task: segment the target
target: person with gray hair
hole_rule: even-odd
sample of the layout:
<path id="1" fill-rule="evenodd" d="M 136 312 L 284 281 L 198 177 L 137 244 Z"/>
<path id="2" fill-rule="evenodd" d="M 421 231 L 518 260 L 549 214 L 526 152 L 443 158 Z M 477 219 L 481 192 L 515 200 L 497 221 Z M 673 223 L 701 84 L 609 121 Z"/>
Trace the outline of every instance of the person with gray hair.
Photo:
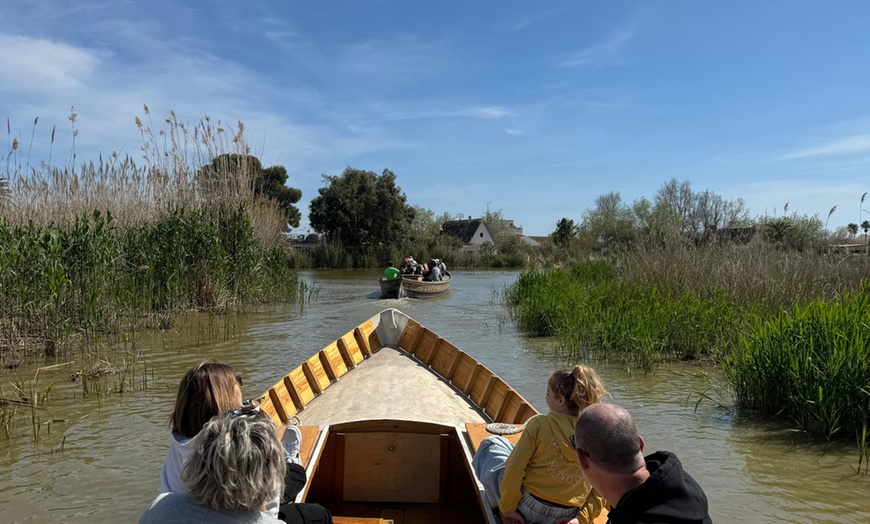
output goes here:
<path id="1" fill-rule="evenodd" d="M 571 441 L 575 449 L 580 468 L 588 481 L 611 505 L 607 521 L 611 524 L 648 523 L 713 524 L 708 512 L 708 502 L 704 491 L 690 475 L 682 469 L 682 464 L 673 452 L 659 451 L 643 457 L 644 440 L 640 436 L 629 412 L 622 407 L 612 404 L 599 403 L 590 405 L 580 412 Z"/>
<path id="2" fill-rule="evenodd" d="M 189 492 L 166 492 L 157 497 L 139 520 L 139 524 L 180 524 L 192 522 L 207 522 L 219 524 L 281 524 L 282 521 L 264 512 L 266 502 L 275 498 L 283 491 L 286 466 L 283 446 L 277 437 L 274 423 L 268 419 L 229 412 L 213 418 L 204 425 L 196 449 L 183 466 L 181 478 Z"/>

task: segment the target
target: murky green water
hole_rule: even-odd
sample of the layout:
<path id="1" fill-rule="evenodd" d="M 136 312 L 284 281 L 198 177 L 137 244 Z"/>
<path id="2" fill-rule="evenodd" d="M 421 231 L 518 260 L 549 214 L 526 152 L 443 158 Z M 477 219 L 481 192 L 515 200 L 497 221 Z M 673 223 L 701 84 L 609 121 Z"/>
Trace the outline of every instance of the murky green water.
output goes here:
<path id="1" fill-rule="evenodd" d="M 240 317 L 200 317 L 188 320 L 167 334 L 145 334 L 136 342 L 142 360 L 147 363 L 148 388 L 102 398 L 82 398 L 80 384 L 67 381 L 68 371 L 58 370 L 40 374 L 40 385 L 54 384 L 49 413 L 40 413 L 41 421 L 56 419 L 50 426 L 42 425 L 39 445 L 29 435 L 29 417 L 17 429 L 24 436 L 0 443 L 0 522 L 67 522 L 84 523 L 135 522 L 156 494 L 160 467 L 166 450 L 168 434 L 167 424 L 178 378 L 205 355 L 228 362 L 245 377 L 244 395 L 253 397 L 317 350 L 385 307 L 399 308 L 490 367 L 542 411 L 546 377 L 555 367 L 566 363 L 555 357 L 550 340 L 519 337 L 503 308 L 493 301 L 493 291 L 513 282 L 516 272 L 455 271 L 452 290 L 443 297 L 426 300 L 380 300 L 375 271 L 309 271 L 303 275 L 320 290 L 316 299 L 301 310 L 294 308 Z M 631 374 L 617 364 L 594 362 L 616 401 L 630 409 L 649 449 L 676 450 L 686 468 L 706 490 L 715 522 L 870 522 L 870 477 L 857 474 L 857 454 L 849 443 L 822 447 L 781 425 L 736 419 L 732 412 L 705 401 L 695 410 L 700 390 L 730 406 L 729 394 L 720 395 L 722 381 L 716 370 L 680 365 L 664 367 L 649 375 Z M 18 370 L 0 375 L 3 393 L 8 393 L 12 382 L 33 376 L 33 370 Z"/>

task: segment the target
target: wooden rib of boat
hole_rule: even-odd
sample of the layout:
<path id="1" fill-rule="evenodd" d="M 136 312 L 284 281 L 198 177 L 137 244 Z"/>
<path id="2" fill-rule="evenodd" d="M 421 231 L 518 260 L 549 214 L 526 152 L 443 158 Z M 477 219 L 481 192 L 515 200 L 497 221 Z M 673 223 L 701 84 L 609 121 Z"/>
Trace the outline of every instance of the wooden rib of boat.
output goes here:
<path id="1" fill-rule="evenodd" d="M 421 275 L 402 275 L 402 296 L 413 298 L 428 298 L 437 296 L 442 294 L 449 289 L 451 277 L 445 275 L 441 281 L 424 281 Z"/>
<path id="2" fill-rule="evenodd" d="M 398 298 L 401 296 L 402 284 L 402 278 L 388 279 L 382 278 L 379 280 L 383 298 Z"/>
<path id="3" fill-rule="evenodd" d="M 364 523 L 496 523 L 501 521 L 482 501 L 482 488 L 471 467 L 472 454 L 482 439 L 490 435 L 485 426 L 492 421 L 519 425 L 538 413 L 533 406 L 498 376 L 463 351 L 396 309 L 387 309 L 348 332 L 291 371 L 263 394 L 260 407 L 283 429 L 283 424 L 298 417 L 303 437 L 300 455 L 310 480 L 296 501 L 318 502 L 330 510 L 337 524 Z M 521 433 L 506 436 L 515 443 Z"/>

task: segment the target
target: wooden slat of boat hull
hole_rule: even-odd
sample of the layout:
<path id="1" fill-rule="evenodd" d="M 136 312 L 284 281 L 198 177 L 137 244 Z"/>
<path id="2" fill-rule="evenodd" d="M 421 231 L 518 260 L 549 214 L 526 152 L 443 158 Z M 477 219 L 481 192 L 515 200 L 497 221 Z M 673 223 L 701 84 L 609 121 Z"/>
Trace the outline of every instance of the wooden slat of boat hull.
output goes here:
<path id="1" fill-rule="evenodd" d="M 440 295 L 449 289 L 450 281 L 450 276 L 441 281 L 423 281 L 421 277 L 419 280 L 407 277 L 403 277 L 402 292 L 404 296 L 415 298 L 426 298 Z"/>

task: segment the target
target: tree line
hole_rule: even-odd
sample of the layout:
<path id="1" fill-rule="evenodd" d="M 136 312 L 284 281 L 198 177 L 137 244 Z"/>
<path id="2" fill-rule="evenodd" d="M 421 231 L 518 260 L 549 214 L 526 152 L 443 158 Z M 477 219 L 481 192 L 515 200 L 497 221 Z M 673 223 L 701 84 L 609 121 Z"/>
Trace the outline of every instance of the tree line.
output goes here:
<path id="1" fill-rule="evenodd" d="M 743 199 L 727 199 L 709 190 L 695 191 L 689 182 L 672 179 L 663 184 L 651 199 L 643 197 L 629 204 L 623 201 L 618 192 L 608 192 L 596 198 L 594 207 L 583 212 L 579 223 L 565 216 L 556 222 L 551 238 L 555 244 L 565 249 L 572 248 L 606 250 L 677 245 L 700 247 L 709 245 L 744 244 L 763 242 L 784 250 L 799 251 L 811 250 L 822 251 L 831 243 L 854 241 L 858 228 L 858 224 L 850 224 L 831 233 L 827 230 L 828 221 L 836 210 L 836 205 L 831 209 L 824 223 L 819 217 L 788 212 L 788 202 L 783 207 L 782 214 L 751 217 Z M 866 232 L 870 228 L 870 222 L 865 220 L 860 227 Z"/>
<path id="2" fill-rule="evenodd" d="M 473 256 L 462 252 L 460 239 L 442 238 L 439 225 L 456 217 L 411 205 L 390 168 L 378 173 L 348 166 L 340 175 L 322 175 L 324 184 L 309 205 L 309 221 L 318 238 L 318 244 L 307 260 L 298 254 L 299 264 L 334 267 L 372 267 L 406 255 L 446 257 L 455 264 L 509 266 L 543 265 L 564 258 L 565 254 L 681 244 L 697 247 L 713 244 L 763 242 L 789 251 L 819 250 L 832 241 L 853 242 L 860 228 L 867 234 L 870 222 L 851 223 L 830 234 L 826 226 L 837 206 L 831 209 L 824 223 L 819 217 L 788 213 L 788 202 L 783 207 L 781 215 L 751 217 L 743 199 L 728 199 L 710 190 L 695 190 L 689 181 L 672 179 L 664 183 L 651 198 L 643 197 L 627 204 L 615 190 L 596 197 L 593 207 L 582 212 L 579 221 L 566 217 L 559 219 L 550 238 L 553 245 L 533 250 L 502 230 L 505 221 L 500 211 L 484 213 L 483 218 L 495 242 L 484 247 Z M 264 167 L 255 156 L 231 154 L 219 156 L 200 170 L 201 182 L 214 185 L 224 183 L 236 172 L 248 172 L 256 194 L 277 201 L 286 214 L 289 228 L 298 227 L 301 213 L 295 205 L 301 198 L 301 190 L 285 186 L 288 174 L 283 166 Z"/>

